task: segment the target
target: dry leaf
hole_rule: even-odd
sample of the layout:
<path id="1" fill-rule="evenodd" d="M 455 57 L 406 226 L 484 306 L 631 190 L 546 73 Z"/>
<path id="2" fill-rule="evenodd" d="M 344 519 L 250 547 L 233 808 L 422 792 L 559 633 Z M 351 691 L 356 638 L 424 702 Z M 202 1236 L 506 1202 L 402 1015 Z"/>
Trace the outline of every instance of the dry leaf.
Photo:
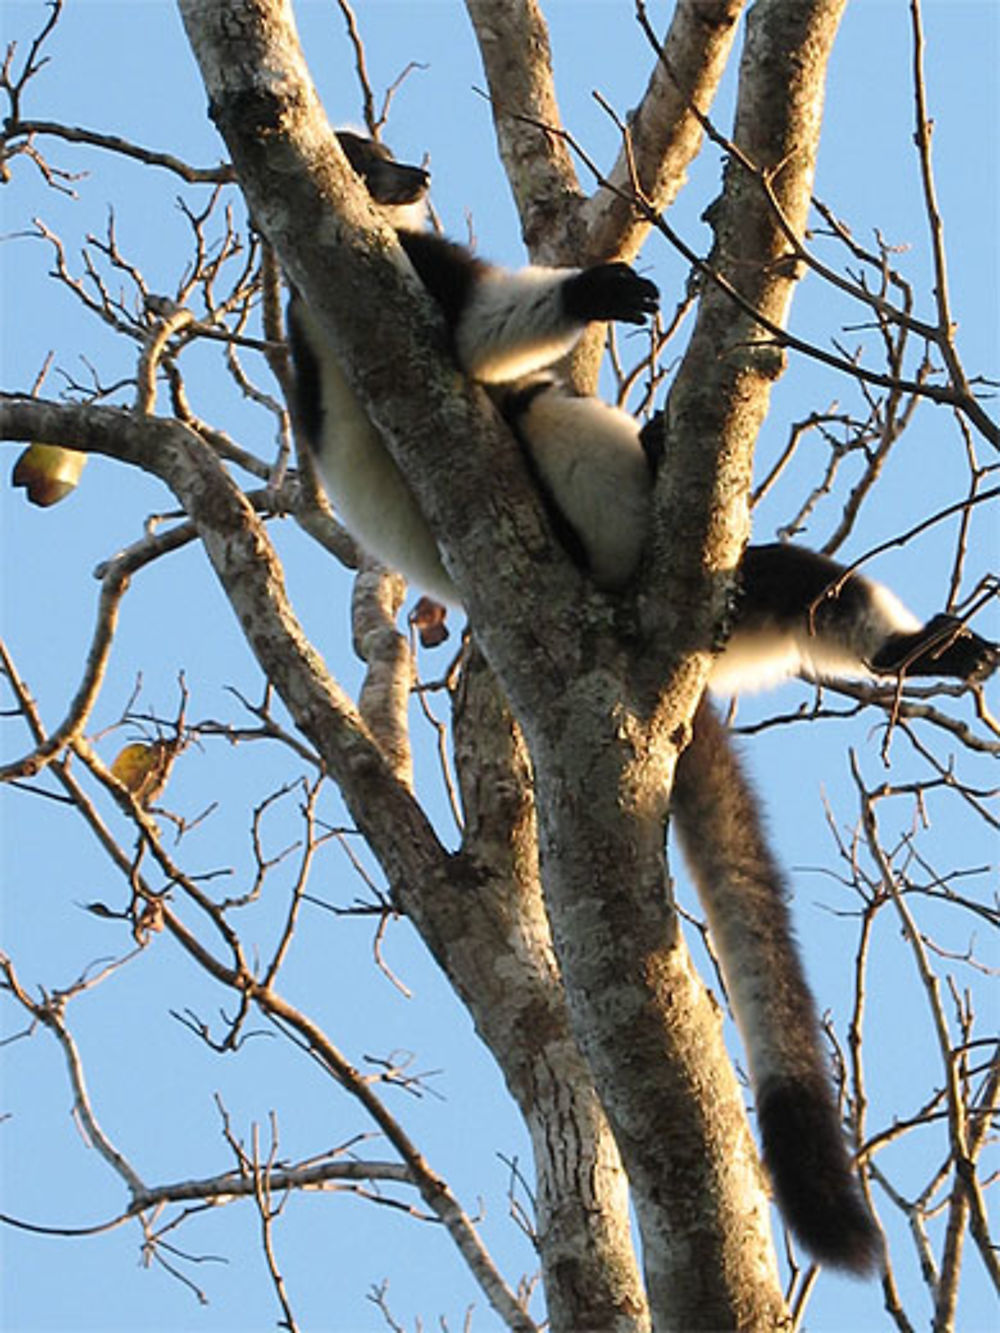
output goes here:
<path id="1" fill-rule="evenodd" d="M 425 648 L 437 647 L 449 637 L 449 630 L 446 623 L 447 607 L 426 596 L 422 596 L 411 612 L 410 619 L 417 631 L 421 645 Z"/>

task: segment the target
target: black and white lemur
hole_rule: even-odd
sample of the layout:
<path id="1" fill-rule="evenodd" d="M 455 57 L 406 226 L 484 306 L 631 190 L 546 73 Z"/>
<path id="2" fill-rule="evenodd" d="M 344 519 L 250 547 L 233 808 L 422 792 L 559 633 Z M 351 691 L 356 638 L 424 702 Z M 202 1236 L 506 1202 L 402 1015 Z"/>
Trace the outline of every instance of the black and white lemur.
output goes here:
<path id="1" fill-rule="evenodd" d="M 459 246 L 425 230 L 428 176 L 422 169 L 397 163 L 382 145 L 342 130 L 338 140 L 443 316 L 457 364 L 473 379 L 489 386 L 521 446 L 563 543 L 603 590 L 624 587 L 637 570 L 648 528 L 657 449 L 629 415 L 592 397 L 574 396 L 556 377 L 540 373 L 570 350 L 591 320 L 641 322 L 657 307 L 656 287 L 619 262 L 578 269 L 528 268 L 514 272 L 492 267 Z M 783 1214 L 807 1247 L 824 1262 L 863 1272 L 878 1263 L 878 1234 L 852 1174 L 813 1003 L 795 947 L 782 875 L 767 845 L 757 803 L 722 725 L 705 699 L 696 713 L 693 739 L 678 762 L 671 810 L 705 910 L 749 1060 L 765 1157 Z M 998 662 L 997 650 L 947 615 L 922 625 L 887 589 L 801 547 L 765 544 L 746 548 L 732 632 L 711 673 L 711 688 L 734 692 L 798 673 L 814 679 L 842 675 L 938 675 L 970 680 L 986 676 Z M 439 600 L 458 601 L 430 528 L 304 301 L 294 292 L 289 307 L 289 334 L 295 372 L 295 427 L 313 452 L 322 480 L 346 526 L 364 548 Z"/>

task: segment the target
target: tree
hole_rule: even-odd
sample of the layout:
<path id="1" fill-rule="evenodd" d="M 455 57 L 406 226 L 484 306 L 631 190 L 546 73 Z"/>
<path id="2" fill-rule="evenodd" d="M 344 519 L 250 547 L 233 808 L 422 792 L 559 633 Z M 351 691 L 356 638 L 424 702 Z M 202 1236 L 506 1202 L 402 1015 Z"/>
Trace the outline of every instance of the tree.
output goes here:
<path id="1" fill-rule="evenodd" d="M 128 886 L 125 899 L 91 901 L 91 915 L 130 924 L 136 953 L 39 999 L 10 960 L 7 998 L 61 1042 L 85 1130 L 124 1183 L 150 1255 L 172 1265 L 159 1206 L 245 1194 L 256 1201 L 274 1287 L 288 1325 L 295 1317 L 274 1250 L 277 1193 L 306 1186 L 390 1182 L 444 1226 L 501 1320 L 528 1329 L 538 1311 L 489 1256 L 466 1210 L 388 1105 L 392 1086 L 413 1084 L 393 1060 L 361 1075 L 314 1015 L 314 996 L 293 1004 L 283 980 L 304 933 L 311 863 L 333 830 L 318 811 L 330 778 L 386 883 L 367 904 L 381 924 L 403 912 L 470 1013 L 528 1127 L 533 1152 L 532 1219 L 548 1316 L 556 1328 L 774 1327 L 802 1305 L 813 1276 L 801 1273 L 787 1303 L 771 1255 L 765 1189 L 716 1009 L 692 966 L 665 883 L 663 824 L 674 762 L 698 696 L 747 527 L 752 451 L 788 349 L 821 356 L 855 382 L 869 414 L 819 413 L 807 424 L 833 440 L 827 478 L 813 478 L 797 524 L 832 482 L 844 451 L 867 455 L 829 549 L 845 541 L 918 402 L 948 405 L 968 438 L 951 599 L 976 588 L 963 569 L 969 533 L 989 492 L 971 441 L 997 437 L 958 359 L 940 254 L 934 317 L 917 319 L 885 246 L 869 254 L 828 210 L 820 213 L 862 278 L 823 265 L 803 246 L 828 58 L 842 3 L 759 2 L 748 17 L 723 191 L 712 210 L 713 253 L 698 261 L 695 327 L 669 384 L 673 433 L 650 566 L 627 611 L 587 592 L 549 532 L 509 440 L 477 391 L 456 381 L 426 302 L 386 256 L 390 248 L 330 138 L 283 4 L 202 5 L 187 0 L 180 7 L 233 165 L 195 173 L 213 191 L 243 191 L 256 229 L 246 244 L 229 216 L 214 250 L 209 235 L 219 203 L 185 207 L 195 244 L 189 272 L 169 301 L 156 296 L 112 230 L 92 248 L 136 287 L 138 315 L 91 263 L 88 286 L 75 279 L 60 240 L 47 231 L 61 280 L 138 347 L 131 408 L 106 406 L 115 389 L 100 379 L 82 402 L 12 395 L 4 401 L 4 437 L 99 453 L 165 481 L 184 513 L 105 563 L 97 631 L 64 725 L 47 733 L 11 655 L 4 668 L 31 750 L 4 774 L 21 785 L 41 771 L 99 837 Z M 191 1011 L 183 1019 L 209 1045 L 236 1052 L 259 1014 L 355 1098 L 393 1150 L 389 1160 L 282 1160 L 224 1123 L 236 1170 L 157 1189 L 101 1128 L 80 1080 L 69 1005 L 124 966 L 139 968 L 169 940 L 231 997 L 223 1024 Z M 415 795 L 407 716 L 415 654 L 394 623 L 403 595 L 398 580 L 359 559 L 307 478 L 289 470 L 288 419 L 242 370 L 241 354 L 261 352 L 279 385 L 285 383 L 276 254 L 338 338 L 456 573 L 474 635 L 447 675 L 462 828 L 454 850 Z M 660 39 L 649 27 L 650 86 L 591 193 L 581 188 L 553 94 L 543 19 L 534 6 L 468 5 L 490 86 L 498 142 L 533 258 L 562 263 L 636 254 L 649 236 L 682 244 L 666 214 L 701 143 L 742 5 L 679 3 Z M 920 803 L 953 786 L 977 812 L 983 795 L 933 750 L 924 732 L 988 752 L 992 724 L 978 693 L 976 726 L 923 695 L 844 691 L 883 712 L 893 759 L 902 733 L 927 765 L 921 775 L 874 786 L 855 765 L 865 855 L 843 845 L 861 923 L 857 1002 L 844 1061 L 848 1107 L 868 1178 L 882 1178 L 875 1150 L 897 1131 L 867 1124 L 859 1039 L 865 950 L 876 917 L 895 910 L 908 933 L 938 1024 L 944 1085 L 911 1119 L 948 1124 L 948 1225 L 933 1290 L 939 1327 L 950 1326 L 965 1226 L 991 1265 L 977 1164 L 998 1079 L 982 1061 L 972 1006 L 956 988 L 949 1015 L 908 899 L 923 892 L 994 920 L 951 873 L 935 877 L 910 842 L 884 850 L 877 815 L 891 794 Z M 146 728 L 110 765 L 87 735 L 125 592 L 135 572 L 199 542 L 269 686 L 252 722 L 190 723 L 186 688 L 174 717 L 124 712 Z M 256 807 L 248 883 L 221 889 L 168 845 L 165 795 L 200 746 L 255 740 L 286 747 L 300 767 L 301 845 L 286 904 L 276 907 L 266 821 L 294 788 L 278 786 Z M 367 673 L 356 703 L 330 675 L 298 623 L 266 521 L 286 512 L 333 554 L 360 564 L 352 632 Z M 885 349 L 885 365 L 803 344 L 782 333 L 795 281 L 808 269 L 861 302 Z M 281 445 L 272 459 L 191 407 L 188 364 L 216 337 L 237 377 L 272 413 Z M 36 145 L 67 131 L 22 115 L 40 44 L 17 76 L 9 63 L 7 144 L 60 180 Z M 645 375 L 650 398 L 664 379 L 664 337 L 620 388 Z M 183 164 L 85 133 L 84 140 L 180 172 Z M 600 348 L 595 342 L 573 367 L 581 387 L 594 387 Z M 918 108 L 930 219 L 935 219 L 926 112 Z M 273 938 L 255 959 L 263 932 L 248 916 L 264 898 Z M 629 1229 L 628 1197 L 634 1202 L 644 1253 L 641 1274 Z M 918 341 L 942 359 L 943 373 L 907 355 Z M 891 1270 L 884 1289 L 902 1327 L 905 1319 Z M 910 1209 L 918 1230 L 936 1195 Z M 156 414 L 160 382 L 168 386 L 170 412 Z M 261 337 L 246 334 L 259 300 Z M 943 515 L 929 495 L 922 522 Z"/>

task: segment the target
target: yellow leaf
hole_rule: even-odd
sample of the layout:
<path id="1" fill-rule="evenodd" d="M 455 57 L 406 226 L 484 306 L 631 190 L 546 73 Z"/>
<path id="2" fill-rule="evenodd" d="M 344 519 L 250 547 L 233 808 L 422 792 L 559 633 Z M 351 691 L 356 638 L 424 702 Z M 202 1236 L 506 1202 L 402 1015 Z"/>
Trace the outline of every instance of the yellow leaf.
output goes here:
<path id="1" fill-rule="evenodd" d="M 132 793 L 141 804 L 146 804 L 162 790 L 169 772 L 168 747 L 162 742 L 145 743 L 137 742 L 124 746 L 111 765 L 111 771 L 115 778 Z"/>
<path id="2" fill-rule="evenodd" d="M 14 466 L 11 480 L 14 487 L 24 487 L 30 502 L 42 508 L 58 503 L 75 489 L 87 459 L 87 454 L 54 445 L 33 442 L 20 456 Z"/>

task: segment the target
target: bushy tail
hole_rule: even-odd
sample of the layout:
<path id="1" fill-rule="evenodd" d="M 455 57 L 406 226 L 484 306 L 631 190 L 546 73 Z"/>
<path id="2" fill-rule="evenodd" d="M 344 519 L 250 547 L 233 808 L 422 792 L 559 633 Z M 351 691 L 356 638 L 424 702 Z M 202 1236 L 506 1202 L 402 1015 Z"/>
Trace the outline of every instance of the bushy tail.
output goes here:
<path id="1" fill-rule="evenodd" d="M 783 1216 L 807 1249 L 820 1261 L 863 1274 L 877 1265 L 880 1249 L 879 1234 L 858 1187 L 840 1125 L 815 1009 L 794 942 L 782 876 L 767 844 L 756 797 L 744 775 L 730 738 L 706 698 L 695 715 L 693 738 L 677 764 L 672 810 L 686 859 L 696 883 L 746 1049 L 751 1072 L 765 1160 Z"/>

